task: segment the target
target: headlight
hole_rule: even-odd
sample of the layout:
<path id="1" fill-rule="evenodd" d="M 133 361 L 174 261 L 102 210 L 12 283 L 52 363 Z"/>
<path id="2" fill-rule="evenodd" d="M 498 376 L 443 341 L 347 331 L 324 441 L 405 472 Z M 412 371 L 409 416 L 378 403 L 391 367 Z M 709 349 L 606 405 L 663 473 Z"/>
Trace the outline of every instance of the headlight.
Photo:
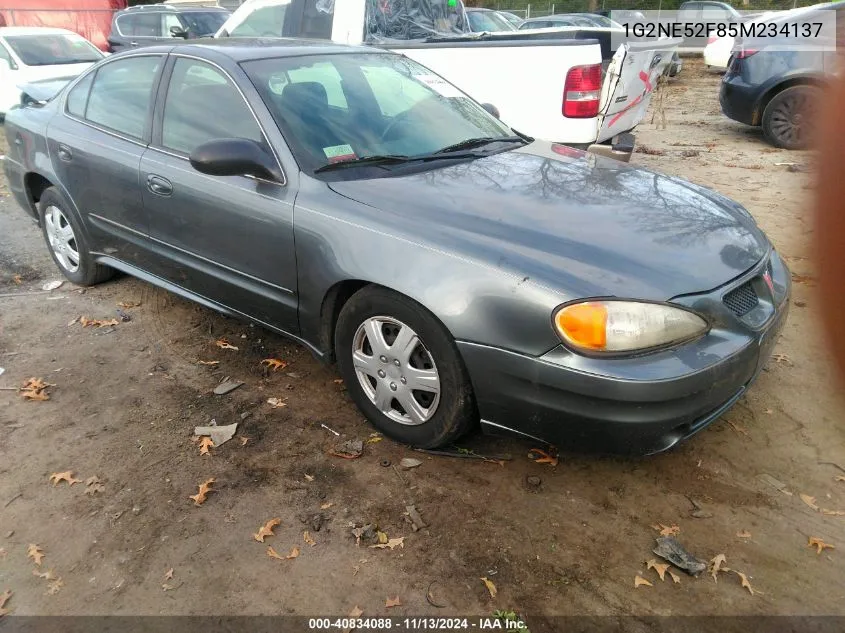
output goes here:
<path id="1" fill-rule="evenodd" d="M 616 353 L 633 351 L 665 346 L 700 336 L 708 330 L 707 321 L 687 310 L 663 304 L 613 300 L 596 300 L 566 305 L 554 314 L 554 324 L 559 334 L 565 342 L 578 349 L 587 351 Z"/>

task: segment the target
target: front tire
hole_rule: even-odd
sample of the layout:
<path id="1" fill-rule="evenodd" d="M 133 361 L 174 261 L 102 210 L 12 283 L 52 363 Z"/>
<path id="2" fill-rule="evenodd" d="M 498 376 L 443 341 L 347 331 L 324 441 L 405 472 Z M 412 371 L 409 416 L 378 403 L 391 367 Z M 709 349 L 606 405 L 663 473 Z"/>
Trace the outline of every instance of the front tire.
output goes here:
<path id="1" fill-rule="evenodd" d="M 386 435 L 397 441 L 421 448 L 432 448 L 449 444 L 468 431 L 477 419 L 476 407 L 468 374 L 452 337 L 442 324 L 422 306 L 408 298 L 384 288 L 371 286 L 359 291 L 345 304 L 340 314 L 335 332 L 335 344 L 338 367 L 354 401 L 371 423 Z"/>
<path id="2" fill-rule="evenodd" d="M 818 106 L 821 102 L 822 91 L 817 87 L 806 85 L 798 85 L 785 89 L 773 97 L 764 110 L 762 120 L 762 127 L 765 138 L 774 146 L 791 150 L 807 148 L 813 140 Z"/>
<path id="3" fill-rule="evenodd" d="M 96 263 L 91 255 L 83 233 L 76 218 L 68 209 L 68 205 L 56 187 L 49 187 L 42 193 L 39 203 L 39 211 L 43 235 L 54 262 L 65 277 L 76 285 L 89 286 L 102 282 L 113 276 L 114 270 Z"/>

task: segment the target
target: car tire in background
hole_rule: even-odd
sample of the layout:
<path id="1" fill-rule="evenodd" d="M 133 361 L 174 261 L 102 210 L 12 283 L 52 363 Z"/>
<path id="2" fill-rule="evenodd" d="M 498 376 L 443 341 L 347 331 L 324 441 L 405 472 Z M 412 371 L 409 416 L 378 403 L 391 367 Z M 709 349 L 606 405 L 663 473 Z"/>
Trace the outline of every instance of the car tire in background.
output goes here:
<path id="1" fill-rule="evenodd" d="M 809 85 L 798 85 L 784 89 L 771 99 L 764 110 L 762 118 L 762 127 L 765 138 L 774 146 L 786 149 L 803 149 L 808 147 L 812 142 L 817 117 L 816 113 L 822 97 L 822 89 Z"/>
<path id="2" fill-rule="evenodd" d="M 73 283 L 84 286 L 94 285 L 105 281 L 113 276 L 114 270 L 96 263 L 91 255 L 83 233 L 74 214 L 68 210 L 68 206 L 57 187 L 49 187 L 43 192 L 39 201 L 39 212 L 43 236 L 54 262 L 65 277 Z"/>
<path id="3" fill-rule="evenodd" d="M 339 370 L 355 403 L 376 428 L 394 440 L 422 448 L 431 448 L 450 444 L 470 429 L 477 421 L 477 410 L 468 373 L 452 337 L 443 325 L 420 304 L 404 296 L 379 286 L 368 286 L 351 297 L 341 310 L 335 332 L 335 349 Z"/>

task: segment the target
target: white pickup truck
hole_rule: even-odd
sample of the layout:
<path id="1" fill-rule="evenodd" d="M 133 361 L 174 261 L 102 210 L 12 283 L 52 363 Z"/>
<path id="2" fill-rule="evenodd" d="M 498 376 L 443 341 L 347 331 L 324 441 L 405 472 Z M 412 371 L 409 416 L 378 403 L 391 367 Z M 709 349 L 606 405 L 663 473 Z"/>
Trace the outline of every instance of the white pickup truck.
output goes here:
<path id="1" fill-rule="evenodd" d="M 348 44 L 369 44 L 403 54 L 439 74 L 477 101 L 494 106 L 502 120 L 514 129 L 531 136 L 583 148 L 627 160 L 633 149 L 633 137 L 629 133 L 643 118 L 658 79 L 670 61 L 678 40 L 669 40 L 656 44 L 626 43 L 620 46 L 607 68 L 603 71 L 601 47 L 596 40 L 554 39 L 519 32 L 466 34 L 467 21 L 461 0 L 247 0 L 227 20 L 214 37 L 293 37 L 325 39 Z"/>

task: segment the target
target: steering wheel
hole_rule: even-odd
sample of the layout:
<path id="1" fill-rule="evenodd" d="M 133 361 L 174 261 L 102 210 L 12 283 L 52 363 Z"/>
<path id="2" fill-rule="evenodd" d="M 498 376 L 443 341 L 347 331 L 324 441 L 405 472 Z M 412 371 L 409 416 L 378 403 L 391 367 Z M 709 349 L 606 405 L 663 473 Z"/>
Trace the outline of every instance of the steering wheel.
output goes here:
<path id="1" fill-rule="evenodd" d="M 393 137 L 396 130 L 403 125 L 408 124 L 409 116 L 416 106 L 413 107 L 395 116 L 382 133 L 380 140 L 382 141 L 386 141 Z"/>

